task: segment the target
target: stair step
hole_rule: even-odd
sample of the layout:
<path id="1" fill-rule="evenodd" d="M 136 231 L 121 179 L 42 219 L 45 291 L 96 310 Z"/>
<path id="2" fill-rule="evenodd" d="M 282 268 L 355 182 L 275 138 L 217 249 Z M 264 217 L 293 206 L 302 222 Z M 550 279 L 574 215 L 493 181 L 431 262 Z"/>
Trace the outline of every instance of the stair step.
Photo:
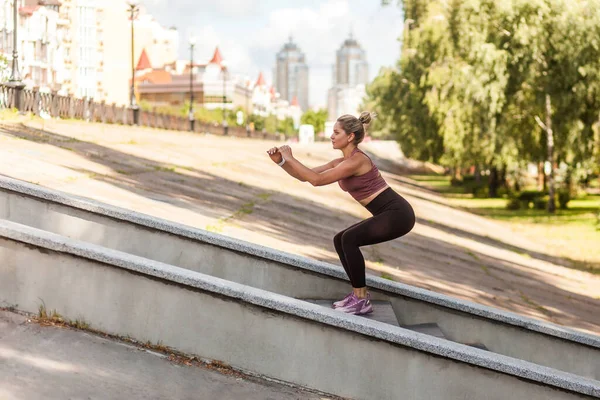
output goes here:
<path id="1" fill-rule="evenodd" d="M 484 345 L 480 343 L 465 343 L 466 345 L 477 348 L 484 350 L 490 351 L 489 350 L 485 345 Z"/>
<path id="2" fill-rule="evenodd" d="M 385 323 L 397 326 L 400 326 L 397 319 L 392 306 L 390 302 L 386 301 L 371 300 L 373 307 L 373 312 L 369 314 L 363 316 L 363 317 Z M 313 303 L 328 308 L 332 308 L 332 304 L 340 299 L 333 300 L 329 299 L 305 299 L 305 301 Z"/>
<path id="3" fill-rule="evenodd" d="M 440 338 L 446 339 L 446 337 L 440 328 L 437 323 L 421 323 L 423 324 L 408 325 L 402 326 L 403 328 L 417 332 L 422 333 Z"/>
<path id="4" fill-rule="evenodd" d="M 373 308 L 374 309 L 372 313 L 363 316 L 363 317 L 385 323 L 400 327 L 417 332 L 422 333 L 440 338 L 446 339 L 446 337 L 440 328 L 436 323 L 427 323 L 401 326 L 398 321 L 390 302 L 384 301 L 372 300 Z M 332 303 L 338 300 L 324 299 L 303 299 L 305 301 L 328 308 L 332 308 Z M 476 344 L 470 346 L 472 346 L 485 349 L 484 345 Z"/>

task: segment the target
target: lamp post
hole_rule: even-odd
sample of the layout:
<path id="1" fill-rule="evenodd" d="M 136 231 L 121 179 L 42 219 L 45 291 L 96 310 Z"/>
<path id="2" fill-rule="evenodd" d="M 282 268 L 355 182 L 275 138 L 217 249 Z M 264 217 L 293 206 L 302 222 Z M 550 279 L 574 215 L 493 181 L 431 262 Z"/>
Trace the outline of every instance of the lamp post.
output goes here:
<path id="1" fill-rule="evenodd" d="M 9 14 L 8 10 L 9 6 L 9 0 L 4 0 L 2 8 L 3 10 L 3 16 L 4 24 L 2 30 L 3 33 L 2 38 L 2 50 L 6 52 L 8 45 L 7 32 L 8 14 Z"/>
<path id="2" fill-rule="evenodd" d="M 189 42 L 190 46 L 190 104 L 189 111 L 190 131 L 194 132 L 195 128 L 194 103 L 194 91 L 193 82 L 194 54 L 193 56 L 194 49 L 196 42 L 196 38 L 192 37 Z"/>
<path id="3" fill-rule="evenodd" d="M 249 107 L 249 100 L 251 92 L 250 89 L 251 85 L 249 81 L 246 86 L 246 123 L 246 127 L 247 137 L 251 137 L 250 132 L 249 118 L 250 114 Z"/>
<path id="4" fill-rule="evenodd" d="M 223 96 L 222 102 L 223 100 L 223 120 L 222 122 L 224 135 L 228 135 L 228 126 L 226 117 L 227 113 L 226 106 L 226 83 L 227 69 L 227 65 L 225 61 L 221 61 L 221 68 L 223 76 Z"/>
<path id="5" fill-rule="evenodd" d="M 13 0 L 13 38 L 12 61 L 12 67 L 10 79 L 7 85 L 14 88 L 14 107 L 21 111 L 21 104 L 22 92 L 25 86 L 21 79 L 18 64 L 18 40 L 17 36 L 18 26 L 18 0 Z"/>
<path id="6" fill-rule="evenodd" d="M 131 59 L 132 73 L 131 77 L 130 98 L 130 107 L 133 112 L 133 122 L 135 125 L 139 125 L 139 107 L 137 104 L 135 97 L 135 89 L 134 85 L 135 79 L 135 72 L 134 49 L 134 20 L 139 9 L 139 0 L 128 0 L 127 3 L 129 7 L 129 10 L 131 22 Z"/>

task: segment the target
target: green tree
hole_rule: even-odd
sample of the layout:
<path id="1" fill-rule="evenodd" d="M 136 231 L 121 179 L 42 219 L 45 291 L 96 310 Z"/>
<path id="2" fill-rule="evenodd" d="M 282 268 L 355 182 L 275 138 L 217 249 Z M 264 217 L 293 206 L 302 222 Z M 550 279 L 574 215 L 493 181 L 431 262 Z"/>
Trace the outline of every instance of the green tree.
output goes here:
<path id="1" fill-rule="evenodd" d="M 319 133 L 324 132 L 325 128 L 325 124 L 328 118 L 328 113 L 326 109 L 320 109 L 316 111 L 311 109 L 305 112 L 301 117 L 301 124 L 309 124 L 314 126 L 315 133 Z"/>
<path id="2" fill-rule="evenodd" d="M 265 127 L 265 118 L 257 114 L 251 114 L 249 118 L 250 123 L 254 124 L 254 130 L 257 131 L 262 131 Z"/>
<path id="3" fill-rule="evenodd" d="M 406 154 L 417 159 L 438 162 L 453 169 L 458 179 L 462 168 L 473 165 L 490 171 L 490 194 L 494 195 L 498 184 L 507 169 L 516 170 L 528 162 L 551 161 L 552 172 L 549 177 L 549 210 L 553 212 L 554 180 L 554 164 L 567 165 L 564 181 L 569 183 L 578 171 L 594 171 L 590 167 L 599 151 L 600 111 L 600 0 L 510 0 L 499 2 L 491 0 L 408 0 L 403 3 L 406 20 L 401 55 L 397 69 L 383 70 L 368 87 L 366 103 L 373 105 L 383 116 L 381 120 L 396 136 Z"/>
<path id="4" fill-rule="evenodd" d="M 269 116 L 265 117 L 264 123 L 264 127 L 265 131 L 274 133 L 277 132 L 278 122 L 277 117 L 274 115 L 267 115 Z"/>
<path id="5" fill-rule="evenodd" d="M 297 131 L 294 126 L 294 122 L 292 118 L 290 117 L 286 117 L 285 119 L 277 121 L 277 132 L 281 132 L 282 133 L 286 136 L 288 137 L 293 136 L 297 134 Z"/>
<path id="6" fill-rule="evenodd" d="M 7 58 L 4 55 L 0 54 L 0 83 L 7 82 L 10 77 L 10 70 Z"/>

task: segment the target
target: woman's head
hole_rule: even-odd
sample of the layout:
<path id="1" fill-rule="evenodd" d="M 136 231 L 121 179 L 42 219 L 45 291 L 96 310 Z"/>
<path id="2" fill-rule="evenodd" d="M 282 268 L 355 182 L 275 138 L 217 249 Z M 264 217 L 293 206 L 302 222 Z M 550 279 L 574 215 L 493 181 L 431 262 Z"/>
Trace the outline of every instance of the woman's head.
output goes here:
<path id="1" fill-rule="evenodd" d="M 334 126 L 334 132 L 331 138 L 334 146 L 334 148 L 342 148 L 350 143 L 354 143 L 355 146 L 359 144 L 364 138 L 366 130 L 366 126 L 371 122 L 371 113 L 366 111 L 361 113 L 358 118 L 352 115 L 347 114 L 339 117 Z"/>

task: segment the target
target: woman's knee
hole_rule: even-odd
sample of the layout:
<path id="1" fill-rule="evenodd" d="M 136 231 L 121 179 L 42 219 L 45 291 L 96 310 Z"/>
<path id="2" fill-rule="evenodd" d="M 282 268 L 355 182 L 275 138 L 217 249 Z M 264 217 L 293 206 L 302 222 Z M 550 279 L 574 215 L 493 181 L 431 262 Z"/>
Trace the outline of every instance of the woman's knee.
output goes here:
<path id="1" fill-rule="evenodd" d="M 344 231 L 341 231 L 335 235 L 333 239 L 334 245 L 337 251 L 342 249 L 342 238 Z"/>
<path id="2" fill-rule="evenodd" d="M 354 247 L 358 247 L 357 244 L 357 240 L 356 233 L 351 230 L 347 230 L 343 232 L 340 239 L 342 248 Z"/>

